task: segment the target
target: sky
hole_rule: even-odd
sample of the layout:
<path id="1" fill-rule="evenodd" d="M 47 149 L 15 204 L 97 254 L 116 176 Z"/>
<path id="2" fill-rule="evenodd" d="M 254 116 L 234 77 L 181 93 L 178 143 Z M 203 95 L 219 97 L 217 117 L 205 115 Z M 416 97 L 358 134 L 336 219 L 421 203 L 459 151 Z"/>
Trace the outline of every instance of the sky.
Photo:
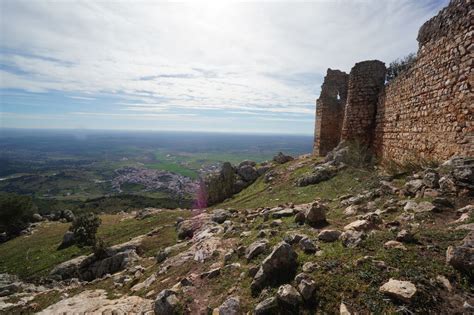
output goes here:
<path id="1" fill-rule="evenodd" d="M 0 128 L 50 128 L 160 130 L 303 134 L 313 134 L 315 105 L 327 68 L 338 69 L 348 72 L 355 63 L 363 60 L 378 59 L 388 63 L 417 50 L 416 37 L 420 26 L 447 4 L 449 0 L 351 0 L 275 1 L 246 2 L 222 0 L 177 2 L 116 0 L 100 1 L 0 0 Z"/>

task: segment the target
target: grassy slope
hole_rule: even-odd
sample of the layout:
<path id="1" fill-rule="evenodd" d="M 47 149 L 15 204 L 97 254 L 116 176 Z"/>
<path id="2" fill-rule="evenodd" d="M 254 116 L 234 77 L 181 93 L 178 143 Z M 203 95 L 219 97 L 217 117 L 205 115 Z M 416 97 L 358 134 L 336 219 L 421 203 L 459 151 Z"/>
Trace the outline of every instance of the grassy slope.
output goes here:
<path id="1" fill-rule="evenodd" d="M 271 183 L 265 183 L 262 176 L 256 182 L 240 193 L 215 207 L 224 208 L 228 207 L 240 209 L 275 206 L 287 202 L 292 202 L 296 204 L 310 202 L 317 198 L 326 199 L 332 199 L 350 193 L 357 193 L 365 189 L 369 189 L 377 184 L 375 173 L 366 170 L 350 168 L 341 172 L 335 177 L 330 180 L 314 185 L 303 187 L 297 187 L 295 183 L 298 177 L 312 170 L 317 159 L 311 158 L 291 162 L 277 167 L 276 172 L 280 173 Z"/>
<path id="2" fill-rule="evenodd" d="M 57 248 L 61 241 L 63 235 L 68 228 L 69 224 L 53 222 L 42 224 L 32 236 L 21 236 L 0 245 L 0 272 L 6 272 L 16 274 L 23 278 L 35 278 L 46 275 L 57 264 L 77 256 L 90 253 L 92 249 L 74 246 L 58 251 Z M 138 220 L 117 215 L 101 215 L 102 222 L 97 235 L 102 238 L 110 245 L 119 244 L 139 235 L 145 234 L 155 228 L 165 226 L 155 238 L 155 242 L 148 242 L 144 247 L 145 252 L 154 255 L 156 251 L 163 243 L 167 244 L 176 241 L 175 231 L 174 227 L 166 225 L 172 225 L 178 216 L 186 217 L 189 212 L 184 210 L 171 210 L 143 220 Z"/>

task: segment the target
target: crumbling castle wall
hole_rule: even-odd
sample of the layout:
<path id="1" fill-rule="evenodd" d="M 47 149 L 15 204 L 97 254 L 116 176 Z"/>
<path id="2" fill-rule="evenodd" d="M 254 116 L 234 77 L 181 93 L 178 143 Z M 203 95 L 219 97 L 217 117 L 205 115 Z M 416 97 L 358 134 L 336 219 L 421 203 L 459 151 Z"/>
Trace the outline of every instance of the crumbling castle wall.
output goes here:
<path id="1" fill-rule="evenodd" d="M 372 143 L 373 133 L 375 126 L 375 119 L 378 97 L 384 86 L 386 73 L 386 68 L 383 62 L 376 60 L 366 61 L 357 63 L 352 69 L 350 73 L 348 96 L 344 117 L 341 138 L 342 141 L 356 141 L 367 144 Z"/>
<path id="2" fill-rule="evenodd" d="M 345 104 L 347 99 L 348 79 L 348 74 L 341 71 L 328 69 L 321 90 L 320 96 L 316 102 L 316 117 L 314 150 L 314 154 L 321 156 L 325 155 L 339 144 L 344 114 Z"/>
<path id="3" fill-rule="evenodd" d="M 443 160 L 455 155 L 474 156 L 474 131 L 473 118 L 474 101 L 472 91 L 474 78 L 473 65 L 474 43 L 474 27 L 472 22 L 474 18 L 473 0 L 452 0 L 450 5 L 422 26 L 418 34 L 419 48 L 416 61 L 409 70 L 399 75 L 394 81 L 387 85 L 379 100 L 376 117 L 374 147 L 376 153 L 383 159 L 390 159 L 401 161 L 408 159 L 425 158 Z"/>
<path id="4" fill-rule="evenodd" d="M 334 147 L 334 142 L 326 142 L 323 138 L 347 140 L 356 140 L 368 144 L 382 160 L 392 160 L 400 162 L 420 158 L 444 160 L 454 156 L 474 156 L 474 99 L 472 91 L 474 82 L 474 0 L 451 0 L 450 4 L 422 26 L 418 34 L 419 48 L 416 60 L 411 67 L 385 86 L 385 65 L 379 61 L 367 61 L 356 64 L 350 73 L 347 98 L 342 119 L 335 115 L 325 115 L 324 102 L 318 101 L 317 118 L 315 137 L 315 154 L 324 155 Z M 340 133 L 336 131 L 333 137 L 328 136 L 324 129 L 326 125 L 335 126 L 342 122 L 342 129 Z"/>

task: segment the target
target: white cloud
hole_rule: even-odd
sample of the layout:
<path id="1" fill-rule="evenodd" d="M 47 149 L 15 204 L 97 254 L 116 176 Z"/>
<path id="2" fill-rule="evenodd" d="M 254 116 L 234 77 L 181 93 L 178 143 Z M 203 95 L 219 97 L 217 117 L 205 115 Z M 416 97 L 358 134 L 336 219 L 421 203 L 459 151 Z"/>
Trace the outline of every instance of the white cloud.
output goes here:
<path id="1" fill-rule="evenodd" d="M 444 5 L 448 0 L 391 0 L 277 1 L 253 2 L 222 1 L 177 3 L 146 1 L 50 1 L 3 0 L 1 4 L 1 44 L 0 64 L 7 65 L 17 71 L 0 70 L 0 88 L 13 88 L 34 92 L 59 91 L 74 94 L 71 98 L 93 101 L 96 93 L 116 93 L 124 98 L 124 104 L 117 104 L 117 110 L 149 112 L 168 110 L 225 110 L 235 112 L 252 112 L 288 114 L 304 114 L 311 119 L 314 114 L 314 103 L 323 77 L 328 67 L 349 71 L 354 62 L 367 59 L 380 59 L 387 62 L 416 50 L 416 36 L 419 26 Z M 302 73 L 320 75 L 308 79 Z M 80 96 L 81 92 L 91 94 L 91 98 Z"/>

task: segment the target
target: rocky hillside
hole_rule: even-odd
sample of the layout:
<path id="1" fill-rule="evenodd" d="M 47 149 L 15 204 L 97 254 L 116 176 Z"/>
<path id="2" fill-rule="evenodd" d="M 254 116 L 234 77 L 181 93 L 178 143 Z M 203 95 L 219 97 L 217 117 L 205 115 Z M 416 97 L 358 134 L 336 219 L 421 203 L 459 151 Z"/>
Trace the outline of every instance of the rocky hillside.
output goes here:
<path id="1" fill-rule="evenodd" d="M 63 252 L 55 250 L 69 224 L 58 222 L 40 222 L 33 235 L 20 237 L 0 245 L 0 312 L 39 312 L 46 314 L 69 312 L 115 312 L 157 314 L 232 314 L 395 313 L 474 313 L 473 271 L 474 257 L 474 159 L 455 158 L 437 166 L 400 165 L 391 173 L 366 163 L 365 159 L 355 159 L 344 148 L 323 161 L 308 155 L 273 165 L 239 193 L 210 208 L 202 210 L 177 210 L 145 209 L 137 213 L 108 216 L 98 231 L 112 246 L 99 258 L 86 249 L 66 248 Z"/>

